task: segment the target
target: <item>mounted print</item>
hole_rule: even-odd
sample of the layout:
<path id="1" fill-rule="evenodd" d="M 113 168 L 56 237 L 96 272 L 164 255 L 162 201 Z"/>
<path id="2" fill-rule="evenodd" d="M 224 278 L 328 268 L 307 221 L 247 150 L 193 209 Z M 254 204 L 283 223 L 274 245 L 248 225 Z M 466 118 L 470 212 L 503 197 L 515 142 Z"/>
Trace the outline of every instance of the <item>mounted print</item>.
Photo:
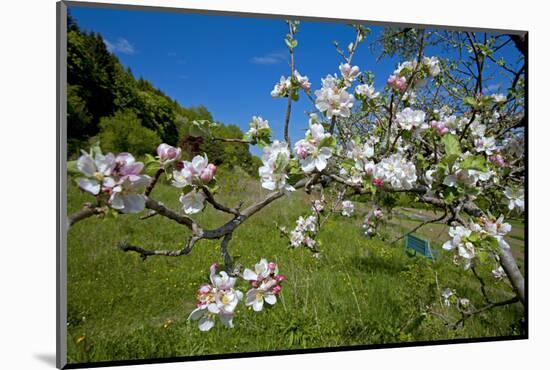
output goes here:
<path id="1" fill-rule="evenodd" d="M 63 368 L 305 353 L 527 338 L 527 32 L 387 23 L 382 19 L 369 21 L 226 12 L 62 1 L 58 6 L 59 209 L 58 214 L 58 367 Z"/>

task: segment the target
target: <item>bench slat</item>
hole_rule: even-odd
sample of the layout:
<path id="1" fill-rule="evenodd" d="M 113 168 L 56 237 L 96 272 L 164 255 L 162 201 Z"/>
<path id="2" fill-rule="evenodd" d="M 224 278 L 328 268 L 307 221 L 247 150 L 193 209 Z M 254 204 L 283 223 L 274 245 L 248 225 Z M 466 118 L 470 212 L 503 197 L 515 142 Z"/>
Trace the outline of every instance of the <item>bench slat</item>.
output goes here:
<path id="1" fill-rule="evenodd" d="M 411 249 L 422 254 L 424 256 L 435 262 L 435 257 L 431 250 L 429 246 L 429 241 L 421 239 L 410 234 L 406 236 L 405 243 L 405 249 Z"/>

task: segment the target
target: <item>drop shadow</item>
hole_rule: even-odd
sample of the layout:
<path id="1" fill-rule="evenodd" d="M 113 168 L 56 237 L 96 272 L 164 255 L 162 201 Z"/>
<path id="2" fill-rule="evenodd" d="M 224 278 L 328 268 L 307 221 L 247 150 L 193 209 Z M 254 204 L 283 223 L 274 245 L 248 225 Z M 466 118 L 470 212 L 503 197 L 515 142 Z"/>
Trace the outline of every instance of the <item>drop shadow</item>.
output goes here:
<path id="1" fill-rule="evenodd" d="M 51 353 L 47 353 L 47 354 L 42 353 L 40 354 L 34 354 L 34 357 L 40 361 L 46 364 L 55 368 L 56 366 L 56 355 Z"/>

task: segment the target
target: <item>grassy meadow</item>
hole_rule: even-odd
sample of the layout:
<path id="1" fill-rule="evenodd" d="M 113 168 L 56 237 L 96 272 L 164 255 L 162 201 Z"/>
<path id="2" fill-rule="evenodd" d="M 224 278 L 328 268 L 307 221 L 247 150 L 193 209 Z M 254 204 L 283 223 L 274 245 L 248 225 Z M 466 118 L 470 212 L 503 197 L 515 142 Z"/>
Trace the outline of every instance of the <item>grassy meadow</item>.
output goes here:
<path id="1" fill-rule="evenodd" d="M 68 359 L 71 363 L 278 350 L 464 338 L 474 338 L 519 335 L 523 309 L 519 302 L 468 319 L 463 327 L 448 329 L 437 316 L 423 313 L 428 305 L 441 314 L 458 317 L 456 311 L 443 305 L 439 296 L 445 287 L 455 288 L 459 295 L 469 298 L 475 307 L 484 306 L 478 282 L 472 274 L 452 264 L 452 256 L 439 248 L 447 238 L 447 226 L 438 224 L 426 226 L 415 233 L 431 241 L 432 248 L 440 251 L 440 257 L 434 264 L 421 257 L 410 257 L 403 252 L 403 243 L 392 245 L 388 242 L 434 214 L 430 211 L 398 207 L 387 224 L 382 238 L 367 239 L 362 233 L 361 225 L 368 206 L 357 202 L 355 215 L 351 220 L 336 214 L 327 221 L 318 238 L 322 242 L 323 257 L 316 260 L 307 249 L 287 249 L 288 241 L 281 237 L 274 223 L 293 228 L 297 217 L 309 213 L 309 201 L 301 190 L 269 205 L 237 229 L 230 244 L 230 250 L 235 262 L 251 268 L 262 257 L 277 262 L 286 279 L 278 304 L 257 314 L 240 303 L 234 320 L 235 328 L 227 329 L 218 322 L 210 332 L 200 333 L 196 322 L 188 322 L 187 317 L 194 308 L 196 291 L 201 284 L 208 281 L 208 268 L 214 262 L 222 262 L 219 241 L 200 241 L 190 255 L 176 258 L 151 257 L 144 261 L 135 253 L 123 253 L 116 248 L 118 242 L 125 241 L 148 248 L 177 249 L 187 240 L 188 231 L 184 227 L 159 216 L 140 221 L 138 214 L 105 219 L 91 218 L 75 224 L 68 232 Z M 233 206 L 244 198 L 248 205 L 266 195 L 259 182 L 237 171 L 220 176 L 220 201 Z M 479 272 L 488 280 L 488 294 L 496 299 L 510 297 L 507 281 L 495 282 L 490 276 L 491 264 Z M 152 193 L 152 197 L 178 209 L 177 189 L 160 183 Z M 230 218 L 208 207 L 197 218 L 204 228 L 215 228 Z M 508 240 L 522 265 L 524 246 L 522 223 L 514 222 L 511 236 Z M 69 214 L 75 211 L 92 198 L 71 184 L 69 192 Z M 237 285 L 245 293 L 248 285 L 242 279 Z"/>

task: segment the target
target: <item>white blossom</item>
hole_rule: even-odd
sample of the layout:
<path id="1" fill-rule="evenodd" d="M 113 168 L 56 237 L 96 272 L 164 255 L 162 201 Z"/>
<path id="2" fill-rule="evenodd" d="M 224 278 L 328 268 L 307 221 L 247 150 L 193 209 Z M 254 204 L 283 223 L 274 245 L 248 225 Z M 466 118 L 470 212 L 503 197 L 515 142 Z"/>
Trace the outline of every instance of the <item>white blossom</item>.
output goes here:
<path id="1" fill-rule="evenodd" d="M 411 162 L 407 161 L 401 154 L 394 154 L 389 157 L 385 158 L 380 162 L 376 166 L 374 177 L 383 180 L 383 182 L 391 185 L 391 187 L 397 190 L 405 189 L 407 190 L 412 188 L 417 180 L 416 169 L 415 165 Z"/>
<path id="2" fill-rule="evenodd" d="M 227 327 L 233 327 L 233 319 L 235 309 L 238 303 L 243 297 L 242 292 L 234 289 L 236 278 L 229 276 L 225 271 L 221 271 L 219 275 L 216 274 L 217 264 L 213 264 L 210 269 L 210 284 L 205 284 L 201 286 L 197 294 L 198 301 L 196 309 L 192 311 L 187 320 L 193 320 L 198 321 L 199 330 L 204 331 L 209 331 L 215 324 L 215 318 L 218 317 L 223 325 Z"/>
<path id="3" fill-rule="evenodd" d="M 351 109 L 354 103 L 354 97 L 343 88 L 338 88 L 338 80 L 329 74 L 325 79 L 322 79 L 322 89 L 315 91 L 316 99 L 316 103 L 315 101 L 316 108 L 325 113 L 330 120 L 334 116 L 349 117 L 351 114 Z"/>
<path id="4" fill-rule="evenodd" d="M 200 212 L 204 207 L 204 202 L 206 198 L 202 192 L 198 192 L 195 188 L 189 192 L 180 196 L 180 202 L 182 206 L 183 211 L 187 214 L 194 214 Z"/>
<path id="5" fill-rule="evenodd" d="M 401 128 L 405 130 L 412 130 L 421 127 L 425 122 L 425 113 L 420 110 L 413 110 L 408 107 L 402 111 L 396 114 L 396 121 Z"/>
<path id="6" fill-rule="evenodd" d="M 428 67 L 428 73 L 430 77 L 434 77 L 438 75 L 441 71 L 439 61 L 440 60 L 436 57 L 423 57 L 422 62 L 422 63 Z"/>
<path id="7" fill-rule="evenodd" d="M 379 93 L 375 91 L 374 85 L 362 84 L 355 87 L 355 93 L 359 96 L 364 97 L 368 99 L 374 99 L 378 97 Z"/>
<path id="8" fill-rule="evenodd" d="M 332 148 L 328 146 L 321 146 L 323 140 L 332 135 L 324 132 L 324 128 L 321 124 L 315 123 L 310 123 L 309 129 L 306 133 L 306 138 L 298 141 L 295 145 L 294 150 L 304 172 L 308 173 L 316 170 L 321 171 L 326 168 L 328 159 L 332 156 Z"/>
<path id="9" fill-rule="evenodd" d="M 355 209 L 354 205 L 351 201 L 347 200 L 346 200 L 342 202 L 342 209 L 341 213 L 343 216 L 350 217 L 353 215 Z"/>
<path id="10" fill-rule="evenodd" d="M 522 213 L 524 210 L 524 192 L 523 188 L 519 188 L 515 189 L 510 187 L 506 187 L 504 193 L 504 194 L 509 201 L 508 206 L 509 209 L 512 210 L 516 208 L 519 209 Z"/>
<path id="11" fill-rule="evenodd" d="M 267 120 L 265 120 L 260 116 L 253 116 L 251 121 L 249 125 L 250 128 L 246 134 L 250 136 L 251 137 L 256 137 L 259 135 L 259 131 L 263 129 L 270 129 L 269 124 Z"/>
<path id="12" fill-rule="evenodd" d="M 262 186 L 263 187 L 269 190 L 284 189 L 288 191 L 292 191 L 295 189 L 292 186 L 286 183 L 288 177 L 286 173 L 286 168 L 290 160 L 290 152 L 287 144 L 276 140 L 271 145 L 264 148 L 262 159 L 263 165 L 259 169 L 259 174 L 261 178 Z"/>

